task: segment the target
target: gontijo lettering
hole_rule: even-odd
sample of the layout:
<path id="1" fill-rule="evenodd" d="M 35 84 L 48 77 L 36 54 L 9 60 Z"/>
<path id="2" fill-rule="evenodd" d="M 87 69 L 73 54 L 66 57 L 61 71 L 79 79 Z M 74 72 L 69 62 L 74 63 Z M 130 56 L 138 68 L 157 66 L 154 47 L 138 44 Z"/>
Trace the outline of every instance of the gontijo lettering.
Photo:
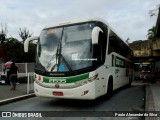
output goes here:
<path id="1" fill-rule="evenodd" d="M 50 78 L 49 81 L 49 83 L 66 83 L 66 79 L 54 79 Z"/>

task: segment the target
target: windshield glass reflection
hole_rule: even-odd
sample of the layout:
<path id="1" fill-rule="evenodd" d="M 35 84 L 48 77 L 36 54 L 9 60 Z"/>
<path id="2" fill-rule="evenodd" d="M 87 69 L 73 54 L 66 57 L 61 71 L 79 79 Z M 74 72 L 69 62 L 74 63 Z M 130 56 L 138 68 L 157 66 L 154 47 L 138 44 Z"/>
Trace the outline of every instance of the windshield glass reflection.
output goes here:
<path id="1" fill-rule="evenodd" d="M 37 58 L 36 67 L 43 66 L 44 69 L 49 72 L 64 72 L 78 70 L 92 66 L 92 60 L 93 54 L 91 36 L 92 30 L 94 26 L 94 23 L 84 23 L 86 24 L 81 24 L 77 25 L 69 26 L 58 28 L 52 28 L 44 30 L 42 32 L 40 36 L 40 40 L 38 44 L 37 45 Z"/>

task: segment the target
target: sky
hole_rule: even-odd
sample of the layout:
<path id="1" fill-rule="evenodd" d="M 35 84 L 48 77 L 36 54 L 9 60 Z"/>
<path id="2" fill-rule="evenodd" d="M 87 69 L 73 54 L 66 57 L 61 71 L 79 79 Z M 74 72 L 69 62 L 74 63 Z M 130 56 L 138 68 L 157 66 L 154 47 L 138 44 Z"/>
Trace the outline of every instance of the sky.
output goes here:
<path id="1" fill-rule="evenodd" d="M 19 36 L 19 28 L 23 28 L 26 27 L 33 36 L 39 36 L 42 29 L 46 26 L 51 24 L 63 22 L 81 18 L 86 17 L 98 17 L 104 19 L 124 41 L 129 38 L 131 42 L 138 40 L 147 40 L 147 32 L 150 28 L 156 24 L 157 16 L 150 17 L 149 10 L 155 10 L 156 13 L 158 13 L 158 10 L 156 10 L 160 4 L 160 0 L 0 0 L 0 30 L 6 23 L 8 30 L 7 37 L 12 37 L 22 40 Z"/>

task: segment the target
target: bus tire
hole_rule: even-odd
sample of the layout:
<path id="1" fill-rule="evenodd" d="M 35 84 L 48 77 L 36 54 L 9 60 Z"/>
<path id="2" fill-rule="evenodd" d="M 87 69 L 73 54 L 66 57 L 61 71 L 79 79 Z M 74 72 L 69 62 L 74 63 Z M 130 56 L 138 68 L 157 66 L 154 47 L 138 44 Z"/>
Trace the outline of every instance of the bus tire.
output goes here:
<path id="1" fill-rule="evenodd" d="M 113 81 L 111 77 L 108 82 L 107 92 L 107 96 L 108 100 L 112 95 L 113 91 Z"/>

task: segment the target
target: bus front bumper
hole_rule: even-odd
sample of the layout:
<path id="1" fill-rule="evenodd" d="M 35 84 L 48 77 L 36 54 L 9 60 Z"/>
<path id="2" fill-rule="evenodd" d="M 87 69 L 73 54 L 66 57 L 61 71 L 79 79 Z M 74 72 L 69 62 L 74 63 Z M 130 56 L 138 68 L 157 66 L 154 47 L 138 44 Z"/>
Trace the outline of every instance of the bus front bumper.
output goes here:
<path id="1" fill-rule="evenodd" d="M 47 97 L 61 98 L 70 99 L 87 99 L 85 100 L 89 99 L 87 100 L 91 99 L 95 99 L 96 97 L 95 92 L 96 94 L 95 89 L 95 82 L 91 82 L 81 86 L 73 88 L 66 89 L 56 88 L 58 89 L 54 88 L 49 88 L 43 87 L 38 84 L 35 81 L 34 84 L 34 88 L 35 94 L 36 96 Z"/>

